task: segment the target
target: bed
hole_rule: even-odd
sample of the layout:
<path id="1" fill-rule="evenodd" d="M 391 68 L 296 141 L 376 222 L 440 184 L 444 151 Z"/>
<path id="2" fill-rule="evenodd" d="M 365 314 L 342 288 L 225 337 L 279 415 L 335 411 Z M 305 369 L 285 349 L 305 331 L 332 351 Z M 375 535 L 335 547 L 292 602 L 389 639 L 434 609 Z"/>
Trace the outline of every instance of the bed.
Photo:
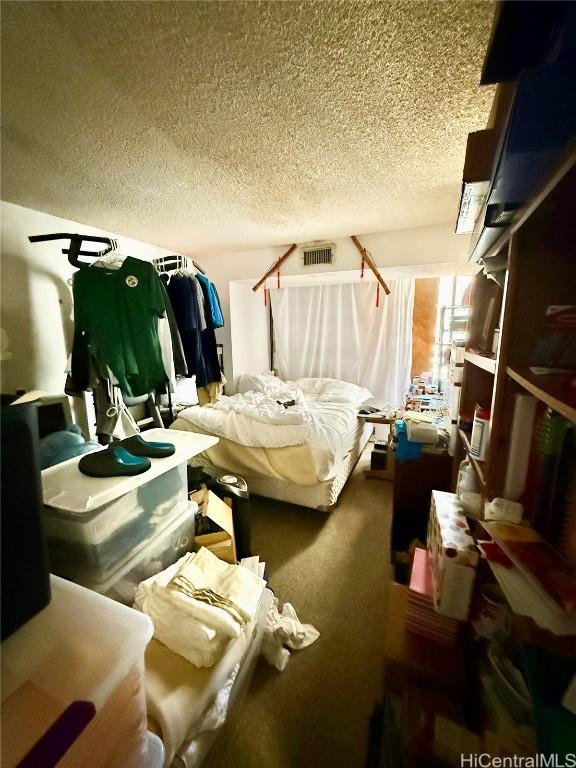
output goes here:
<path id="1" fill-rule="evenodd" d="M 372 433 L 373 427 L 358 418 L 358 407 L 372 395 L 365 388 L 331 379 L 320 378 L 300 379 L 294 382 L 285 382 L 273 376 L 258 376 L 244 375 L 239 378 L 237 395 L 223 398 L 212 406 L 195 406 L 181 411 L 171 428 L 219 436 L 219 443 L 194 459 L 194 463 L 203 466 L 210 474 L 233 473 L 246 479 L 251 493 L 316 509 L 329 510 L 336 505 L 338 497 Z"/>

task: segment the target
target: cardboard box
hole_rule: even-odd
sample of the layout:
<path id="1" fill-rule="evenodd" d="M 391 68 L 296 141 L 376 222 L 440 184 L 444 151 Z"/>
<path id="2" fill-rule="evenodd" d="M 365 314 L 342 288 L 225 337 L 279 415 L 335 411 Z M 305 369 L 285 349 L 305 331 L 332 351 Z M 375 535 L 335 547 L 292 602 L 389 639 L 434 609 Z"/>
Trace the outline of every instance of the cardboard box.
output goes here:
<path id="1" fill-rule="evenodd" d="M 234 532 L 232 509 L 214 493 L 204 488 L 189 495 L 190 499 L 196 501 L 199 507 L 199 513 L 207 517 L 219 526 L 222 530 L 218 532 L 201 535 L 196 534 L 194 543 L 196 552 L 203 546 L 209 549 L 218 557 L 228 563 L 235 564 L 237 560 Z"/>
<path id="2" fill-rule="evenodd" d="M 459 500 L 455 494 L 433 490 L 432 494 L 431 507 L 428 526 L 427 546 L 432 577 L 434 607 L 438 613 L 458 620 L 467 620 L 469 611 L 477 565 L 479 558 L 477 547 L 470 533 L 467 520 Z"/>

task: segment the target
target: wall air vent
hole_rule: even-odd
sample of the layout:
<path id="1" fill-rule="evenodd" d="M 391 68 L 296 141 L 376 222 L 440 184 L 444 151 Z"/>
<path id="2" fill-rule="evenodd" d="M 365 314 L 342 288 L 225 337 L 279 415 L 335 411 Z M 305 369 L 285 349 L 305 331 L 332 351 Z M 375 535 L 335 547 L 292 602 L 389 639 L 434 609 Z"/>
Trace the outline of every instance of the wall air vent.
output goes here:
<path id="1" fill-rule="evenodd" d="M 301 248 L 302 266 L 305 267 L 314 266 L 334 263 L 334 256 L 335 248 L 334 244 L 323 244 L 321 245 L 317 245 L 305 246 Z"/>

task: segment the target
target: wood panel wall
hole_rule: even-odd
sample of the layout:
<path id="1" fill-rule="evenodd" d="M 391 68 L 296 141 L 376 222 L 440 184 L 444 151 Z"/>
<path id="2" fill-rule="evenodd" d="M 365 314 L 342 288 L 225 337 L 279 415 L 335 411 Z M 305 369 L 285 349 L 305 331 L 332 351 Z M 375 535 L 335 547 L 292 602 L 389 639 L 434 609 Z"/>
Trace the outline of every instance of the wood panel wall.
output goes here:
<path id="1" fill-rule="evenodd" d="M 434 339 L 435 341 L 436 319 L 439 283 L 439 278 L 423 278 L 415 280 L 415 292 L 412 329 L 413 338 L 411 375 L 415 376 L 425 371 L 432 370 Z"/>

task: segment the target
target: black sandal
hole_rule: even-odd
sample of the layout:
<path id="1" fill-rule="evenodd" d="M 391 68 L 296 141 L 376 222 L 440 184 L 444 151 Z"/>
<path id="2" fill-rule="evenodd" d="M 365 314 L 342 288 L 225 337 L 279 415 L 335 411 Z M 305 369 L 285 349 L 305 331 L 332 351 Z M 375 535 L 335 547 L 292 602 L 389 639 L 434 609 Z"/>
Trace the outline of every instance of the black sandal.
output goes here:
<path id="1" fill-rule="evenodd" d="M 150 469 L 151 463 L 149 458 L 135 456 L 117 443 L 110 445 L 104 450 L 95 451 L 85 455 L 79 461 L 78 468 L 83 474 L 93 477 L 109 477 L 138 475 Z"/>

